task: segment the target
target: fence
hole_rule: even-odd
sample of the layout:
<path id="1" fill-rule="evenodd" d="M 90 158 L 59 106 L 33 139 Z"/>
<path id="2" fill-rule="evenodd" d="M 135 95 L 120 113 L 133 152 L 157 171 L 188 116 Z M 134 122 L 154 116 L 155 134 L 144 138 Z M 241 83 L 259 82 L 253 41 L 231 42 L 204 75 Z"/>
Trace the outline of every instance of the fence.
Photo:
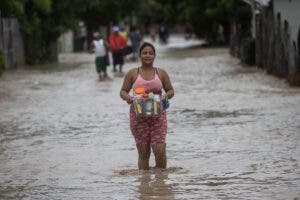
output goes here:
<path id="1" fill-rule="evenodd" d="M 18 65 L 20 65 L 24 64 L 24 51 L 22 38 L 18 21 L 14 18 L 0 18 L 0 49 L 2 50 L 4 57 L 5 69 L 10 69 L 14 68 Z"/>

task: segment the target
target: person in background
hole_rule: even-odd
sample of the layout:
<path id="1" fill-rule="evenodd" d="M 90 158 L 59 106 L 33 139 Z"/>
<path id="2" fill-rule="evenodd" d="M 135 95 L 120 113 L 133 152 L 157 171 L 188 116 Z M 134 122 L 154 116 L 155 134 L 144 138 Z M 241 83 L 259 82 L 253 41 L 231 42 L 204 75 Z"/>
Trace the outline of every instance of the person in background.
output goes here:
<path id="1" fill-rule="evenodd" d="M 151 26 L 150 24 L 149 30 L 149 34 L 152 41 L 153 42 L 157 41 L 156 40 L 157 29 L 155 25 L 153 23 Z"/>
<path id="2" fill-rule="evenodd" d="M 163 44 L 167 44 L 168 42 L 169 34 L 167 26 L 163 24 L 162 23 L 159 27 L 158 33 L 159 35 L 160 42 Z"/>
<path id="3" fill-rule="evenodd" d="M 218 27 L 218 35 L 217 40 L 219 44 L 223 45 L 225 43 L 224 28 L 222 24 L 219 24 Z"/>
<path id="4" fill-rule="evenodd" d="M 128 55 L 132 53 L 132 46 L 128 45 L 129 34 L 128 33 L 124 24 L 121 24 L 120 27 L 119 35 L 123 37 L 125 40 L 127 44 L 127 47 L 126 47 L 122 49 L 122 53 L 124 58 L 123 58 L 125 62 L 128 60 Z"/>
<path id="5" fill-rule="evenodd" d="M 120 97 L 130 105 L 130 126 L 133 137 L 134 136 L 139 157 L 138 158 L 138 168 L 144 170 L 149 170 L 149 161 L 152 148 L 154 154 L 157 168 L 166 168 L 167 164 L 166 147 L 167 119 L 166 116 L 166 109 L 162 107 L 162 111 L 157 115 L 144 117 L 136 116 L 132 103 L 133 103 L 133 98 L 129 93 L 130 91 L 142 86 L 147 94 L 152 93 L 160 95 L 163 101 L 170 99 L 174 96 L 174 91 L 168 74 L 165 70 L 152 66 L 156 55 L 154 46 L 150 43 L 145 42 L 140 46 L 139 54 L 141 62 L 141 66 L 136 68 L 130 69 L 125 76 L 122 87 L 120 91 Z"/>
<path id="6" fill-rule="evenodd" d="M 120 25 L 120 29 L 119 34 L 121 36 L 126 40 L 127 43 L 128 40 L 128 31 L 127 33 L 126 29 L 124 25 Z"/>
<path id="7" fill-rule="evenodd" d="M 136 61 L 138 57 L 138 50 L 140 46 L 141 40 L 142 42 L 142 37 L 139 30 L 136 26 L 132 26 L 131 31 L 129 35 L 130 41 L 131 41 L 132 49 L 132 57 L 133 61 Z"/>
<path id="8" fill-rule="evenodd" d="M 113 26 L 111 35 L 109 36 L 109 40 L 110 48 L 112 52 L 113 64 L 113 72 L 117 72 L 117 65 L 119 65 L 119 73 L 122 74 L 122 68 L 124 64 L 124 57 L 122 51 L 123 48 L 127 47 L 127 43 L 125 39 L 121 36 L 119 34 L 119 27 L 117 26 Z"/>
<path id="9" fill-rule="evenodd" d="M 188 40 L 192 38 L 193 29 L 191 24 L 188 22 L 185 24 L 185 39 Z"/>
<path id="10" fill-rule="evenodd" d="M 91 44 L 91 53 L 95 53 L 95 63 L 97 74 L 98 72 L 99 81 L 109 80 L 110 79 L 108 75 L 107 74 L 107 70 L 108 60 L 106 59 L 109 59 L 108 54 L 109 45 L 107 41 L 104 40 L 102 35 L 97 32 L 93 34 L 94 39 Z"/>

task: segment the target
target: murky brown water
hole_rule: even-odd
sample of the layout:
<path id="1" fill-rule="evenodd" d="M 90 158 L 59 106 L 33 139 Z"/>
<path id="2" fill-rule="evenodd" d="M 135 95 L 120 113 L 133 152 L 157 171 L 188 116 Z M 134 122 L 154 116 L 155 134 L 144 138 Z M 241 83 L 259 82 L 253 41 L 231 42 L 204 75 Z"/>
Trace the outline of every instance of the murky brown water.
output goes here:
<path id="1" fill-rule="evenodd" d="M 227 49 L 169 49 L 165 47 L 160 49 L 156 64 L 166 69 L 172 79 L 176 94 L 168 111 L 169 127 L 167 138 L 168 170 L 158 170 L 152 169 L 148 172 L 140 172 L 136 170 L 137 155 L 133 138 L 130 133 L 128 121 L 128 105 L 119 98 L 119 91 L 122 81 L 120 77 L 108 82 L 98 83 L 93 64 L 93 56 L 86 54 L 63 54 L 60 59 L 67 65 L 49 66 L 51 69 L 26 68 L 6 72 L 0 81 L 0 199 L 191 199 L 289 199 L 300 198 L 300 146 L 300 89 L 290 87 L 283 81 L 254 68 L 242 68 L 237 60 L 230 57 Z M 126 63 L 125 70 L 137 65 L 139 63 Z M 154 166 L 153 156 L 150 164 Z M 72 63 L 80 61 L 81 65 Z"/>

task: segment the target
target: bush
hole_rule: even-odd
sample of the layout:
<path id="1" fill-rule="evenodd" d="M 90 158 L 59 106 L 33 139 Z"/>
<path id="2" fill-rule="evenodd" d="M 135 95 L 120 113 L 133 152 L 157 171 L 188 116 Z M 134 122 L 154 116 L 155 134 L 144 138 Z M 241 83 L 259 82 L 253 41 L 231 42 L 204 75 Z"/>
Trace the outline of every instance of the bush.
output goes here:
<path id="1" fill-rule="evenodd" d="M 251 38 L 247 38 L 242 40 L 240 49 L 241 61 L 246 64 L 249 65 L 255 65 L 256 61 L 255 48 L 255 40 Z"/>

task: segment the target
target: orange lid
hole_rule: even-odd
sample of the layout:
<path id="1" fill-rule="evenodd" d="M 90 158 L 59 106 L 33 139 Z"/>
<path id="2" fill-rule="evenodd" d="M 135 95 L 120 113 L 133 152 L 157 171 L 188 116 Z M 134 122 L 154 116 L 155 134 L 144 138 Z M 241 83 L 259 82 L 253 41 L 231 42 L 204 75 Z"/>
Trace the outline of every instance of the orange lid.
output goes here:
<path id="1" fill-rule="evenodd" d="M 136 94 L 144 94 L 145 92 L 145 88 L 142 86 L 138 86 L 137 88 L 136 86 L 134 90 Z"/>

